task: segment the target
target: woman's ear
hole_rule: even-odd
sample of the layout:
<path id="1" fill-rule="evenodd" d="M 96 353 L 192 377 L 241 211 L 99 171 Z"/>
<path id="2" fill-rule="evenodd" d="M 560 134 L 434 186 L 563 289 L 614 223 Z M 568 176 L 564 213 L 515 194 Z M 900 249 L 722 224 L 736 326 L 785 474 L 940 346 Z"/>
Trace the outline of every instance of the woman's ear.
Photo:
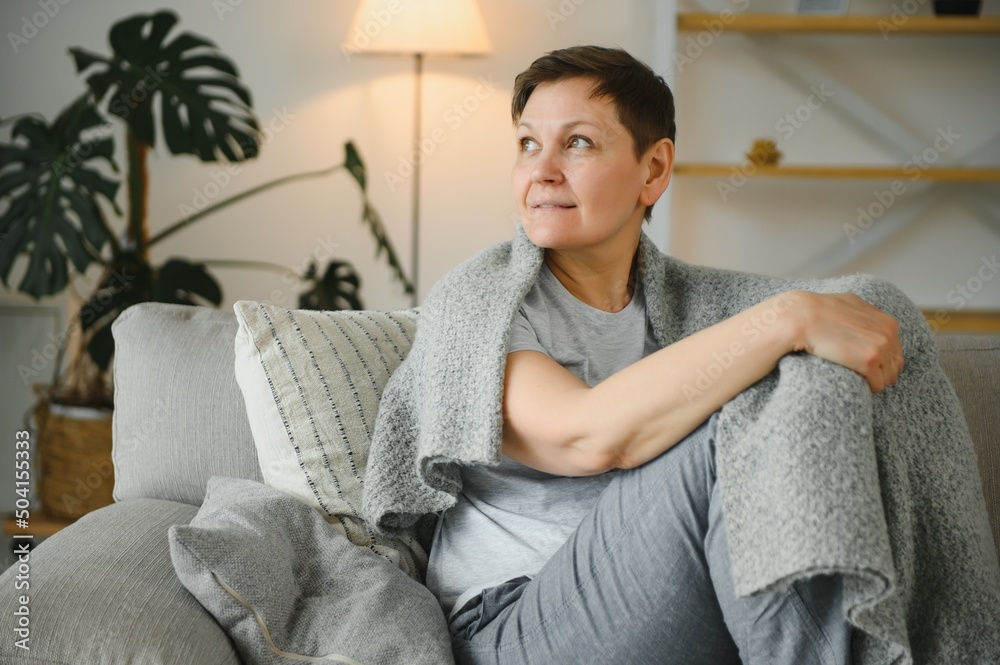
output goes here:
<path id="1" fill-rule="evenodd" d="M 643 159 L 647 168 L 647 177 L 640 195 L 640 203 L 648 207 L 654 205 L 666 189 L 670 181 L 674 159 L 674 144 L 671 139 L 663 138 L 650 147 Z"/>

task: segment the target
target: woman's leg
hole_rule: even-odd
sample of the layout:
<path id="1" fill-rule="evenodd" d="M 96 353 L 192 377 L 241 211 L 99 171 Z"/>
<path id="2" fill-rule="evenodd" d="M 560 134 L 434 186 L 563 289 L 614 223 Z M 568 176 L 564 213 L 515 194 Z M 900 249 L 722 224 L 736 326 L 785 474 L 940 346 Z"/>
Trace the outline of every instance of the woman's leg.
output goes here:
<path id="1" fill-rule="evenodd" d="M 746 662 L 754 662 L 755 640 L 743 639 L 756 631 L 744 627 L 759 618 L 780 624 L 779 633 L 807 635 L 798 641 L 815 642 L 816 622 L 785 603 L 759 598 L 744 606 L 733 597 L 730 578 L 714 574 L 721 561 L 717 549 L 726 547 L 719 509 L 712 510 L 715 491 L 714 450 L 715 414 L 685 439 L 656 459 L 637 469 L 618 472 L 584 522 L 532 581 L 518 580 L 485 591 L 460 611 L 451 624 L 457 663 L 545 664 L 572 663 L 703 663 L 715 665 L 740 662 L 740 649 Z M 795 663 L 838 662 L 833 660 L 799 660 Z"/>
<path id="2" fill-rule="evenodd" d="M 703 551 L 713 479 L 710 439 L 715 423 L 709 420 L 669 451 L 638 469 L 618 472 L 580 527 L 529 584 L 505 585 L 480 595 L 481 605 L 457 617 L 453 624 L 456 659 L 459 663 L 516 663 L 524 665 L 570 663 L 709 663 L 716 665 L 739 662 L 736 647 L 726 628 Z"/>
<path id="3" fill-rule="evenodd" d="M 806 581 L 795 582 L 788 590 L 743 598 L 737 597 L 732 579 L 728 546 L 722 512 L 720 488 L 716 485 L 712 494 L 709 510 L 709 527 L 705 542 L 705 551 L 716 594 L 728 627 L 738 645 L 743 662 L 749 665 L 792 664 L 820 664 L 845 665 L 851 662 L 851 628 L 845 618 L 842 606 L 841 576 L 837 575 L 819 575 Z"/>

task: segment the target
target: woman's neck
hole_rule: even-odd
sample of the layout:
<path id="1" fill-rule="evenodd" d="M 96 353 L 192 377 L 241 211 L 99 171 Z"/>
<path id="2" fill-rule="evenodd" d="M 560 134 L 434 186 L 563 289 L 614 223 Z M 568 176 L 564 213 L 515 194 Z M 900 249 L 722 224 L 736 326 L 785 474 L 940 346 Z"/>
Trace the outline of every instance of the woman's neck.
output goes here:
<path id="1" fill-rule="evenodd" d="M 637 252 L 605 261 L 594 261 L 591 257 L 585 260 L 580 256 L 550 249 L 545 251 L 545 261 L 551 272 L 572 295 L 589 306 L 608 312 L 618 312 L 625 308 L 631 300 L 634 288 Z"/>

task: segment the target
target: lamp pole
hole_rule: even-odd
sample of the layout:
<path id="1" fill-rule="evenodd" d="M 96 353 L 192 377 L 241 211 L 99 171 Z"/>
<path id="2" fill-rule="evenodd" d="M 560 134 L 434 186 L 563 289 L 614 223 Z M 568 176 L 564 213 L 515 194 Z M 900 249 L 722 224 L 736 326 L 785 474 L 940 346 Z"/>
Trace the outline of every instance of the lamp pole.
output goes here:
<path id="1" fill-rule="evenodd" d="M 418 303 L 419 263 L 419 231 L 420 173 L 422 160 L 421 147 L 422 77 L 423 63 L 423 53 L 418 52 L 414 54 L 415 62 L 414 124 L 414 166 L 412 178 L 412 205 L 411 216 L 412 220 L 411 235 L 411 279 L 413 287 L 413 292 L 411 298 L 411 306 L 416 307 Z"/>

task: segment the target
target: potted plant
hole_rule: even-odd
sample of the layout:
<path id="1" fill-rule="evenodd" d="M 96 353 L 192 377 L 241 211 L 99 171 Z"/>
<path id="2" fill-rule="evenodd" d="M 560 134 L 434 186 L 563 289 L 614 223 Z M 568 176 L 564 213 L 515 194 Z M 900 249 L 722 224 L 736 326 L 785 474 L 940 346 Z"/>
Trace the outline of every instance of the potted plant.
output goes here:
<path id="1" fill-rule="evenodd" d="M 46 477 L 46 460 L 65 459 L 67 450 L 79 444 L 90 455 L 97 433 L 108 432 L 99 455 L 110 455 L 111 388 L 107 370 L 113 354 L 112 323 L 125 308 L 144 301 L 220 305 L 222 289 L 205 264 L 175 256 L 156 266 L 150 260 L 150 247 L 224 207 L 292 181 L 326 176 L 344 168 L 358 185 L 364 203 L 361 217 L 406 293 L 413 293 L 377 212 L 367 198 L 365 166 L 352 143 L 346 143 L 344 162 L 323 170 L 286 176 L 212 205 L 149 234 L 147 151 L 159 144 L 175 155 L 194 155 L 203 162 L 248 160 L 257 156 L 261 142 L 250 94 L 233 63 L 206 38 L 187 32 L 169 36 L 179 18 L 171 11 L 128 16 L 109 29 L 110 57 L 75 48 L 70 49 L 78 73 L 87 74 L 85 92 L 71 102 L 51 123 L 30 114 L 13 119 L 10 144 L 0 145 L 0 201 L 7 205 L 0 216 L 0 278 L 7 288 L 16 258 L 27 255 L 27 266 L 16 288 L 36 299 L 59 294 L 95 263 L 102 268 L 96 285 L 72 320 L 76 341 L 66 373 L 40 393 L 38 415 L 65 439 L 57 443 L 43 433 L 39 441 L 43 475 L 42 504 L 48 512 L 71 518 L 111 501 L 111 481 L 94 488 L 77 478 L 57 483 Z M 325 271 L 313 263 L 299 278 L 308 289 L 301 294 L 299 306 L 328 309 L 361 308 L 358 274 L 347 261 L 332 261 Z M 69 424 L 54 424 L 56 405 L 104 409 L 103 416 Z M 123 176 L 114 158 L 115 127 L 122 129 L 127 162 Z M 80 466 L 85 474 L 96 463 L 82 455 L 65 462 L 68 473 Z M 287 271 L 286 267 L 249 260 L 240 264 Z M 122 181 L 126 186 L 124 211 L 116 201 Z M 45 483 L 57 489 L 47 497 Z"/>

